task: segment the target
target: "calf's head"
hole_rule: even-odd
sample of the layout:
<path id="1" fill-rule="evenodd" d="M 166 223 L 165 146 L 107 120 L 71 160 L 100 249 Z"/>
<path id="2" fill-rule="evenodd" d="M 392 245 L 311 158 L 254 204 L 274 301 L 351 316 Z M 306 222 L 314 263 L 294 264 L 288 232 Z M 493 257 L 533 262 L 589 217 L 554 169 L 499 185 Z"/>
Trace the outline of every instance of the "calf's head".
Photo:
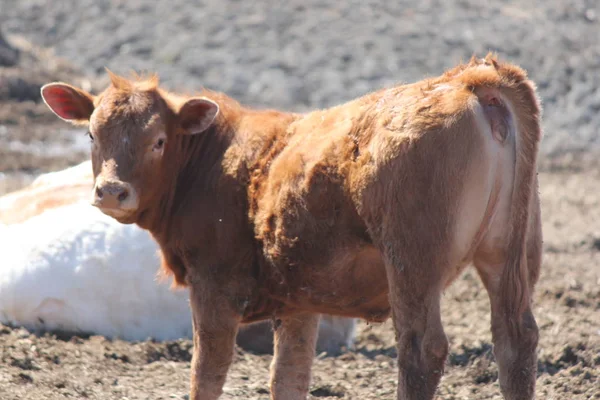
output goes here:
<path id="1" fill-rule="evenodd" d="M 95 96 L 83 90 L 61 82 L 47 84 L 41 88 L 42 99 L 59 118 L 77 125 L 87 126 L 91 144 L 91 154 L 94 177 L 94 187 L 92 193 L 92 204 L 108 215 L 123 223 L 134 223 L 152 203 L 163 185 L 164 172 L 168 162 L 175 162 L 177 157 L 171 152 L 177 151 L 175 144 L 178 135 L 189 135 L 198 134 L 209 128 L 219 112 L 218 104 L 204 97 L 181 98 L 158 89 L 158 78 L 128 80 L 108 72 L 112 83 L 103 92 Z"/>

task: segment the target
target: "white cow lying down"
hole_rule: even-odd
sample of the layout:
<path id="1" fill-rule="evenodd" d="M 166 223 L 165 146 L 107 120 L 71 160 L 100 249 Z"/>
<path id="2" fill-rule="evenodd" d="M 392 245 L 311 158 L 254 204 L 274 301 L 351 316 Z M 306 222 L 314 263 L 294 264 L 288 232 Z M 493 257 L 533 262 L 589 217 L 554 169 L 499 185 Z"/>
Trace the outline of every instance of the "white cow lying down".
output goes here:
<path id="1" fill-rule="evenodd" d="M 92 184 L 91 163 L 88 161 L 62 171 L 42 175 L 29 186 L 19 191 L 0 197 L 0 242 L 3 248 L 3 260 L 0 266 L 0 322 L 25 327 L 30 330 L 43 331 L 61 330 L 66 332 L 96 334 L 128 340 L 142 340 L 151 337 L 157 340 L 170 340 L 192 337 L 191 316 L 188 303 L 188 294 L 186 289 L 171 289 L 168 283 L 158 283 L 155 274 L 159 266 L 158 247 L 148 233 L 135 225 L 122 225 L 88 204 Z M 320 326 L 317 350 L 336 354 L 342 346 L 350 347 L 354 337 L 355 319 L 323 316 Z M 238 336 L 238 344 L 251 351 L 272 352 L 272 335 L 270 321 L 243 327 Z"/>

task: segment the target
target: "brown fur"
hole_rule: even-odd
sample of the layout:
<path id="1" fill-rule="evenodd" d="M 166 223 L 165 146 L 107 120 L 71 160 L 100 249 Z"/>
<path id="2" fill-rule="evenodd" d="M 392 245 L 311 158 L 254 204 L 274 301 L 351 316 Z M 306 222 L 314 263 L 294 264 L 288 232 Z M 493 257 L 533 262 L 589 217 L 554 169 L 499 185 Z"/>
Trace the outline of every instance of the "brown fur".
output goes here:
<path id="1" fill-rule="evenodd" d="M 90 127 L 96 140 L 92 153 L 95 178 L 109 176 L 134 186 L 140 198 L 138 211 L 118 220 L 137 224 L 151 231 L 164 252 L 164 269 L 174 275 L 178 284 L 189 284 L 196 332 L 192 379 L 192 399 L 216 399 L 219 395 L 231 360 L 233 341 L 239 323 L 269 318 L 281 320 L 276 337 L 277 354 L 272 371 L 272 397 L 278 399 L 306 398 L 310 365 L 303 357 L 314 349 L 315 313 L 327 313 L 381 321 L 392 315 L 398 340 L 399 399 L 432 399 L 449 349 L 439 314 L 440 292 L 469 264 L 474 262 L 492 299 L 492 328 L 502 391 L 508 399 L 531 399 L 534 391 L 537 330 L 530 308 L 531 292 L 539 274 L 541 234 L 535 176 L 537 149 L 541 136 L 539 107 L 533 86 L 522 69 L 487 56 L 484 60 L 473 59 L 435 78 L 403 86 L 381 90 L 333 108 L 302 115 L 250 110 L 221 94 L 206 91 L 201 94 L 219 104 L 219 114 L 208 130 L 190 136 L 179 112 L 189 99 L 170 94 L 151 83 L 113 81 L 113 85 L 96 99 Z M 148 145 L 164 131 L 169 138 L 161 159 L 148 155 Z M 86 94 L 72 97 L 77 101 L 88 98 Z"/>

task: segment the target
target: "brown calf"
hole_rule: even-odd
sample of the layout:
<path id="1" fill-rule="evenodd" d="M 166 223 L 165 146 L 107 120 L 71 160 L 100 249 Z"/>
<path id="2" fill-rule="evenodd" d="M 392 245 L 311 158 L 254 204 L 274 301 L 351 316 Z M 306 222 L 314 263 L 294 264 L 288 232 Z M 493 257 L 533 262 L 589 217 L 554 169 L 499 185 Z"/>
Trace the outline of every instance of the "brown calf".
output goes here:
<path id="1" fill-rule="evenodd" d="M 449 345 L 440 320 L 440 299 L 443 289 L 469 264 L 474 262 L 491 298 L 492 329 L 502 391 L 507 399 L 530 399 L 534 396 L 538 331 L 530 306 L 532 289 L 538 277 L 541 254 L 541 232 L 536 172 L 537 148 L 541 138 L 540 109 L 533 84 L 522 69 L 488 57 L 455 67 L 437 78 L 375 92 L 340 106 L 303 115 L 246 109 L 224 95 L 207 91 L 196 97 L 179 97 L 157 87 L 157 78 L 129 80 L 111 74 L 112 84 L 97 97 L 60 82 L 43 86 L 43 99 L 59 117 L 77 124 L 89 125 L 95 181 L 93 204 L 123 223 L 135 223 L 151 231 L 164 252 L 164 269 L 173 274 L 180 285 L 189 285 L 195 331 L 191 386 L 192 399 L 216 399 L 220 395 L 232 357 L 233 346 L 239 323 L 271 318 L 275 327 L 275 352 L 271 373 L 271 394 L 274 399 L 303 399 L 307 395 L 319 312 L 383 321 L 391 314 L 398 339 L 398 399 L 432 399 L 443 370 Z"/>

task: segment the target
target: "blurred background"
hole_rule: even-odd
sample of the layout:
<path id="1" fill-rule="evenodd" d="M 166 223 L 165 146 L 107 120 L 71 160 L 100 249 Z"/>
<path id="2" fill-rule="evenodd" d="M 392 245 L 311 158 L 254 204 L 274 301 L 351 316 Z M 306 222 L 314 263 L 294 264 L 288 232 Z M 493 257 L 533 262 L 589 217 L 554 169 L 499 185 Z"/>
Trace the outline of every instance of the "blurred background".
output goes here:
<path id="1" fill-rule="evenodd" d="M 542 330 L 539 384 L 543 399 L 600 399 L 598 376 L 600 365 L 600 149 L 600 8 L 598 0 L 456 0 L 341 1 L 309 0 L 297 1 L 71 0 L 0 0 L 0 115 L 0 195 L 28 184 L 39 173 L 66 167 L 88 158 L 89 145 L 83 131 L 58 120 L 41 102 L 38 89 L 45 83 L 60 79 L 92 91 L 102 89 L 107 82 L 104 66 L 124 75 L 132 70 L 158 72 L 165 88 L 190 92 L 204 87 L 224 92 L 249 106 L 303 111 L 335 105 L 383 87 L 436 75 L 460 62 L 495 50 L 501 59 L 522 65 L 537 84 L 544 108 L 540 176 L 545 235 L 545 266 L 536 297 L 538 321 Z M 468 271 L 446 295 L 445 320 L 452 347 L 448 375 L 443 379 L 440 399 L 500 398 L 490 350 L 488 304 L 475 273 Z M 315 372 L 316 397 L 391 398 L 395 380 L 393 334 L 386 324 L 377 327 L 361 325 L 357 353 L 318 361 Z M 250 383 L 239 377 L 256 362 L 266 369 L 264 358 L 243 355 L 236 362 L 231 398 L 264 398 L 265 371 Z M 143 374 L 127 395 L 144 394 Z M 188 375 L 179 378 L 173 390 L 184 390 Z M 341 375 L 339 364 L 352 364 L 351 371 Z M 370 369 L 377 368 L 378 377 L 369 376 Z M 100 389 L 98 398 L 112 398 Z M 346 388 L 338 383 L 353 378 Z M 359 381 L 370 386 L 359 389 Z"/>
<path id="2" fill-rule="evenodd" d="M 542 148 L 548 154 L 598 146 L 597 132 L 600 122 L 600 18 L 597 0 L 501 1 L 460 0 L 340 1 L 310 0 L 282 2 L 273 0 L 255 1 L 196 1 L 174 0 L 159 1 L 117 0 L 0 0 L 0 28 L 7 35 L 18 35 L 32 45 L 52 50 L 53 56 L 65 60 L 78 74 L 94 83 L 103 83 L 105 65 L 116 72 L 157 71 L 165 85 L 174 90 L 193 90 L 203 86 L 224 92 L 249 105 L 261 107 L 276 107 L 299 111 L 331 106 L 382 87 L 435 75 L 474 54 L 483 57 L 489 50 L 497 51 L 502 58 L 520 64 L 538 84 L 544 105 L 545 137 Z M 26 58 L 17 61 L 17 67 L 62 72 L 54 59 L 42 59 L 36 67 Z M 39 102 L 37 90 L 30 91 L 18 94 Z M 19 85 L 25 82 L 10 82 L 3 71 L 3 85 Z M 3 65 L 9 68 L 11 57 L 3 57 Z M 4 88 L 1 99 L 11 98 Z M 38 79 L 54 77 L 38 74 Z M 76 76 L 67 73 L 72 82 Z"/>

